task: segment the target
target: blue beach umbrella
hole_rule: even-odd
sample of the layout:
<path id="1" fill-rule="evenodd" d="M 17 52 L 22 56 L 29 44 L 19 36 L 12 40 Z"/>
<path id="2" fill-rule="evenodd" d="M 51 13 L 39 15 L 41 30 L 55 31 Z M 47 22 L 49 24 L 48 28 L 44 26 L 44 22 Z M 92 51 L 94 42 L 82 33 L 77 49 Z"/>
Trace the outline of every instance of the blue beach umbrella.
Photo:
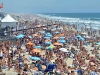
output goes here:
<path id="1" fill-rule="evenodd" d="M 16 37 L 17 39 L 24 38 L 25 35 L 23 34 L 18 34 Z"/>
<path id="2" fill-rule="evenodd" d="M 95 43 L 98 45 L 100 45 L 100 42 Z"/>
<path id="3" fill-rule="evenodd" d="M 32 36 L 28 36 L 28 38 L 32 38 Z"/>
<path id="4" fill-rule="evenodd" d="M 31 56 L 30 59 L 32 60 L 36 60 L 34 61 L 42 60 L 40 58 L 35 56 Z"/>
<path id="5" fill-rule="evenodd" d="M 47 32 L 49 33 L 45 33 L 49 35 L 50 34 L 52 33 Z"/>
<path id="6" fill-rule="evenodd" d="M 43 34 L 46 32 L 44 31 L 39 32 Z"/>
<path id="7" fill-rule="evenodd" d="M 50 39 L 51 38 L 47 36 L 43 37 L 46 39 Z"/>
<path id="8" fill-rule="evenodd" d="M 58 42 L 62 43 L 66 43 L 66 40 L 58 40 Z"/>
<path id="9" fill-rule="evenodd" d="M 41 48 L 43 47 L 41 46 L 34 46 L 34 48 L 42 49 Z"/>
<path id="10" fill-rule="evenodd" d="M 51 45 L 46 48 L 49 50 L 50 50 L 56 47 L 53 45 Z"/>
<path id="11" fill-rule="evenodd" d="M 52 34 L 48 33 L 46 33 L 47 38 L 48 37 L 52 37 Z"/>
<path id="12" fill-rule="evenodd" d="M 81 37 L 81 38 L 78 39 L 84 41 L 85 41 L 85 39 Z"/>
<path id="13" fill-rule="evenodd" d="M 61 37 L 60 38 L 60 39 L 64 39 L 66 37 L 63 36 Z"/>
<path id="14" fill-rule="evenodd" d="M 54 30 L 57 30 L 57 28 L 54 28 Z"/>
<path id="15" fill-rule="evenodd" d="M 60 32 L 57 31 L 54 33 L 58 34 Z"/>
<path id="16" fill-rule="evenodd" d="M 47 45 L 53 44 L 50 42 L 45 42 L 46 46 Z"/>
<path id="17" fill-rule="evenodd" d="M 52 37 L 51 33 L 50 35 L 45 35 L 48 37 Z"/>
<path id="18" fill-rule="evenodd" d="M 79 39 L 82 37 L 79 35 L 75 36 Z"/>

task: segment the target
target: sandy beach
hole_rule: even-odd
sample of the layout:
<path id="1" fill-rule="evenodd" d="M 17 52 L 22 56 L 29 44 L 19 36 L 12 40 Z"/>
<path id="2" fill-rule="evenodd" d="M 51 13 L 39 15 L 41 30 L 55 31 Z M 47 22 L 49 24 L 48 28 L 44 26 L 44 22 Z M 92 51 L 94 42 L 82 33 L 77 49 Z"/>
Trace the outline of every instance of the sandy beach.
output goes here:
<path id="1" fill-rule="evenodd" d="M 1 46 L 0 55 L 1 59 L 0 57 L 0 72 L 5 74 L 6 75 L 50 75 L 90 75 L 94 74 L 95 75 L 100 75 L 100 55 L 99 57 L 100 52 L 99 47 L 100 43 L 99 41 L 99 37 L 93 38 L 95 37 L 91 35 L 90 37 L 88 34 L 88 32 L 76 32 L 78 31 L 75 25 L 70 25 L 66 23 L 60 22 L 60 23 L 43 18 L 36 15 L 32 16 L 34 17 L 28 18 L 33 15 L 29 15 L 29 17 L 25 17 L 21 16 L 19 19 L 20 26 L 21 28 L 25 27 L 27 30 L 23 29 L 22 31 L 18 31 L 18 30 L 12 33 L 12 36 L 15 37 L 15 41 L 9 41 L 11 40 L 4 41 L 0 41 Z M 12 15 L 15 19 L 17 17 L 13 15 Z M 27 20 L 27 22 L 25 25 L 25 20 Z"/>

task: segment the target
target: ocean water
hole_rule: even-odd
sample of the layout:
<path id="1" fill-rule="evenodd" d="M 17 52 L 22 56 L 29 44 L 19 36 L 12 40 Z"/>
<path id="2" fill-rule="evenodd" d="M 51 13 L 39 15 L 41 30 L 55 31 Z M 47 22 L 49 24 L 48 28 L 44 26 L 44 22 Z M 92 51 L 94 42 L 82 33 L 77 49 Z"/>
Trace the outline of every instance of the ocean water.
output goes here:
<path id="1" fill-rule="evenodd" d="M 91 27 L 96 30 L 99 30 L 100 26 L 100 13 L 46 13 L 42 14 L 38 14 L 39 16 L 47 18 L 51 20 L 62 21 L 62 22 L 66 22 L 70 24 L 75 24 L 81 26 L 81 27 L 86 25 L 87 28 L 90 28 Z"/>

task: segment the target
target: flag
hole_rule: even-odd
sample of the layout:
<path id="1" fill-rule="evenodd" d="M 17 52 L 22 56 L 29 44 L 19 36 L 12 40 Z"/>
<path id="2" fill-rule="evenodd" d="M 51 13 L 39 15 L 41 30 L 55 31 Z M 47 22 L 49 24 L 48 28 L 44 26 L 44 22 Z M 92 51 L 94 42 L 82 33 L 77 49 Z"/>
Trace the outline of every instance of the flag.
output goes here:
<path id="1" fill-rule="evenodd" d="M 3 8 L 3 2 L 0 6 L 0 8 Z"/>

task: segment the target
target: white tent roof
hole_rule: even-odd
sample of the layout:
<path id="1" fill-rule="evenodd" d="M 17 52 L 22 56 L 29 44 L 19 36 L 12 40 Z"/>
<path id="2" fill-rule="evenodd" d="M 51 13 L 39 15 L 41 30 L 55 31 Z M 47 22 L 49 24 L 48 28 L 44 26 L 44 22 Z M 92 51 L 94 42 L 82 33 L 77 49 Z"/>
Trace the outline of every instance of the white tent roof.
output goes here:
<path id="1" fill-rule="evenodd" d="M 8 14 L 7 13 L 6 17 L 5 17 L 0 21 L 3 22 L 19 22 L 14 19 Z"/>

